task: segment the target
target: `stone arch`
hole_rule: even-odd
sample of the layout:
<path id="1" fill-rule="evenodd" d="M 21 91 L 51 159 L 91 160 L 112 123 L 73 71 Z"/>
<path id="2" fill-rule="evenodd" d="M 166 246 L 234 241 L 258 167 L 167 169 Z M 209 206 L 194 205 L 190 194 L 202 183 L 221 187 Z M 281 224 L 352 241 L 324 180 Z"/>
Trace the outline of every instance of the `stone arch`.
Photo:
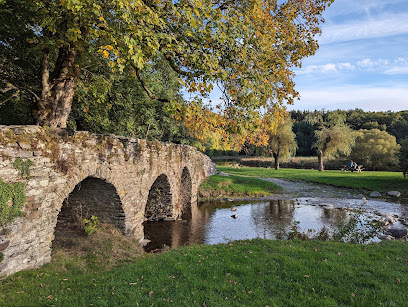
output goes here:
<path id="1" fill-rule="evenodd" d="M 173 212 L 172 196 L 171 192 L 170 183 L 167 176 L 164 174 L 160 174 L 156 179 L 150 188 L 144 214 L 145 220 L 150 221 L 156 221 L 163 220 L 174 219 Z"/>
<path id="2" fill-rule="evenodd" d="M 89 218 L 96 215 L 100 221 L 116 228 L 124 235 L 126 231 L 125 226 L 125 213 L 120 198 L 114 185 L 103 179 L 92 176 L 88 176 L 77 184 L 62 203 L 61 209 L 57 217 L 56 225 L 54 231 L 54 237 L 53 246 L 66 246 L 71 244 L 73 238 L 84 236 L 84 232 L 81 223 L 84 218 Z"/>
<path id="3" fill-rule="evenodd" d="M 186 219 L 190 217 L 191 217 L 192 194 L 192 179 L 188 168 L 184 166 L 181 176 L 180 195 L 181 205 L 181 215 L 182 219 Z"/>

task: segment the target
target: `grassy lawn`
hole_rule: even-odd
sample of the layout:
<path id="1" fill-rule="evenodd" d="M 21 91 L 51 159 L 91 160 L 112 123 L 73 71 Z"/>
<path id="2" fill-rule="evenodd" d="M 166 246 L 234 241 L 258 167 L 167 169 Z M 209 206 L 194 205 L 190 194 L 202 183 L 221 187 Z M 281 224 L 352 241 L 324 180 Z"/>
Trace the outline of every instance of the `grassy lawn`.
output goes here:
<path id="1" fill-rule="evenodd" d="M 173 250 L 159 255 L 142 257 L 130 264 L 125 264 L 108 271 L 97 264 L 83 266 L 83 261 L 72 258 L 61 258 L 39 269 L 24 271 L 0 281 L 0 306 L 166 306 L 170 305 L 179 306 L 355 306 L 402 306 L 407 303 L 408 275 L 408 245 L 401 242 L 391 242 L 373 245 L 351 245 L 334 242 L 310 241 L 273 241 L 257 239 L 250 241 L 242 241 L 213 246 L 208 245 L 192 246 Z"/>
<path id="2" fill-rule="evenodd" d="M 215 175 L 214 176 L 208 177 L 203 184 L 199 187 L 199 193 L 202 198 L 236 197 L 242 197 L 247 196 L 256 197 L 269 195 L 275 193 L 281 189 L 280 187 L 272 183 L 262 180 L 256 178 L 236 176 L 231 176 L 227 177 L 223 176 Z"/>
<path id="3" fill-rule="evenodd" d="M 406 196 L 408 195 L 408 178 L 404 178 L 400 172 L 384 172 L 364 171 L 361 173 L 356 173 L 328 170 L 329 171 L 320 172 L 316 170 L 302 169 L 281 169 L 277 171 L 273 169 L 247 167 L 237 168 L 233 168 L 218 166 L 217 170 L 226 172 L 230 174 L 239 176 L 262 177 L 270 177 L 283 178 L 293 180 L 303 180 L 342 187 L 346 187 L 376 191 L 385 192 L 393 190 L 397 190 Z"/>

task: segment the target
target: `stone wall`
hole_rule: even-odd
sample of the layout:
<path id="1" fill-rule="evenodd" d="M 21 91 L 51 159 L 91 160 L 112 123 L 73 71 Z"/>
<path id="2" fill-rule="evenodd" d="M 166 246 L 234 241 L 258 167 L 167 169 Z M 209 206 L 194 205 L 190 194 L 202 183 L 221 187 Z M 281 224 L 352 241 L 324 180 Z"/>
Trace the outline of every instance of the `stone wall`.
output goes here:
<path id="1" fill-rule="evenodd" d="M 112 185 L 118 197 L 117 202 L 110 210 L 120 203 L 122 211 L 115 211 L 116 219 L 125 235 L 132 236 L 142 240 L 144 236 L 142 224 L 145 218 L 145 209 L 153 183 L 159 178 L 166 178 L 172 201 L 167 200 L 168 205 L 166 214 L 168 218 L 175 219 L 181 215 L 186 204 L 185 196 L 186 188 L 185 178 L 187 171 L 191 181 L 191 211 L 195 210 L 198 187 L 205 178 L 215 172 L 215 166 L 208 157 L 189 146 L 169 144 L 115 136 L 102 136 L 81 131 L 69 136 L 65 130 L 56 131 L 33 126 L 0 126 L 0 178 L 7 183 L 22 182 L 25 186 L 26 203 L 24 209 L 24 216 L 16 218 L 12 223 L 0 229 L 0 251 L 5 255 L 0 265 L 0 275 L 9 274 L 25 269 L 39 266 L 51 260 L 51 249 L 58 217 L 64 201 L 79 183 L 88 177 L 101 179 Z M 28 159 L 32 161 L 29 178 L 23 178 L 13 165 L 16 158 Z M 104 216 L 104 205 L 92 207 L 96 215 Z"/>

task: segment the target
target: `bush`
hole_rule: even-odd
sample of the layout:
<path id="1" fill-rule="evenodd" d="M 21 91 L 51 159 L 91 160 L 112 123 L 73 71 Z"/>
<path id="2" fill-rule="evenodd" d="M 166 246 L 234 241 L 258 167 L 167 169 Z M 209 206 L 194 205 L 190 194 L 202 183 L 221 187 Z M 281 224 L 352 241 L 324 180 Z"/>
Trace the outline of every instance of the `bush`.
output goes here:
<path id="1" fill-rule="evenodd" d="M 101 224 L 97 216 L 91 216 L 90 219 L 84 219 L 83 222 L 85 226 L 84 227 L 85 232 L 88 236 L 101 230 Z"/>

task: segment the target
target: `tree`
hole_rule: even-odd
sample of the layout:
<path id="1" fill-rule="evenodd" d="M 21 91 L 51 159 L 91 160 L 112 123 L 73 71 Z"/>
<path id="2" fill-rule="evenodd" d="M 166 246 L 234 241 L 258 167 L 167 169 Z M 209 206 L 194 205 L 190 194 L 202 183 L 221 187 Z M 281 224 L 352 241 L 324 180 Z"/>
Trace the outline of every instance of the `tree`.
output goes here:
<path id="1" fill-rule="evenodd" d="M 407 137 L 401 142 L 401 146 L 398 157 L 399 158 L 399 162 L 403 172 L 403 176 L 406 177 L 408 172 L 408 137 Z"/>
<path id="2" fill-rule="evenodd" d="M 396 138 L 385 131 L 377 129 L 365 130 L 363 129 L 358 131 L 355 147 L 352 150 L 350 157 L 359 163 L 364 164 L 365 167 L 375 170 L 394 167 L 398 164 L 397 156 L 401 146 L 396 142 Z"/>
<path id="3" fill-rule="evenodd" d="M 330 156 L 335 157 L 340 154 L 349 155 L 355 142 L 356 135 L 352 129 L 347 125 L 345 123 L 345 115 L 340 112 L 329 112 L 323 115 L 319 112 L 311 113 L 306 120 L 316 126 L 315 135 L 316 140 L 313 144 L 313 148 L 316 148 L 318 159 L 319 171 L 324 171 L 324 156 Z"/>
<path id="4" fill-rule="evenodd" d="M 134 77 L 150 97 L 168 103 L 168 99 L 160 97 L 149 88 L 143 78 L 143 72 L 149 64 L 159 58 L 165 60 L 180 77 L 180 82 L 189 91 L 207 95 L 215 83 L 223 90 L 224 102 L 223 109 L 228 119 L 248 116 L 261 108 L 274 105 L 281 106 L 286 102 L 291 103 L 299 96 L 294 88 L 293 67 L 300 67 L 302 58 L 314 54 L 318 47 L 315 36 L 320 33 L 319 24 L 323 19 L 322 12 L 334 0 L 287 0 L 283 1 L 271 0 L 181 0 L 177 1 L 161 0 L 117 0 L 113 1 L 97 0 L 2 0 L 0 4 L 0 11 L 20 22 L 17 31 L 12 30 L 15 23 L 12 18 L 2 19 L 5 35 L 1 37 L 0 45 L 2 49 L 1 71 L 13 72 L 3 55 L 7 54 L 13 58 L 34 59 L 33 63 L 40 72 L 31 83 L 22 77 L 15 80 L 5 73 L 1 93 L 14 96 L 17 91 L 24 91 L 34 96 L 38 105 L 36 120 L 38 124 L 53 127 L 66 127 L 74 96 L 83 68 L 83 57 L 89 53 L 96 52 L 112 69 L 126 72 Z M 24 54 L 23 49 L 18 47 L 23 41 L 31 46 L 31 52 Z"/>
<path id="5" fill-rule="evenodd" d="M 269 140 L 269 144 L 268 148 L 271 154 L 273 155 L 275 164 L 275 169 L 279 171 L 280 165 L 279 166 L 280 157 L 288 157 L 294 155 L 297 149 L 296 136 L 292 129 L 293 125 L 293 121 L 289 118 L 284 121 L 284 122 L 279 124 L 275 130 L 272 130 Z"/>

